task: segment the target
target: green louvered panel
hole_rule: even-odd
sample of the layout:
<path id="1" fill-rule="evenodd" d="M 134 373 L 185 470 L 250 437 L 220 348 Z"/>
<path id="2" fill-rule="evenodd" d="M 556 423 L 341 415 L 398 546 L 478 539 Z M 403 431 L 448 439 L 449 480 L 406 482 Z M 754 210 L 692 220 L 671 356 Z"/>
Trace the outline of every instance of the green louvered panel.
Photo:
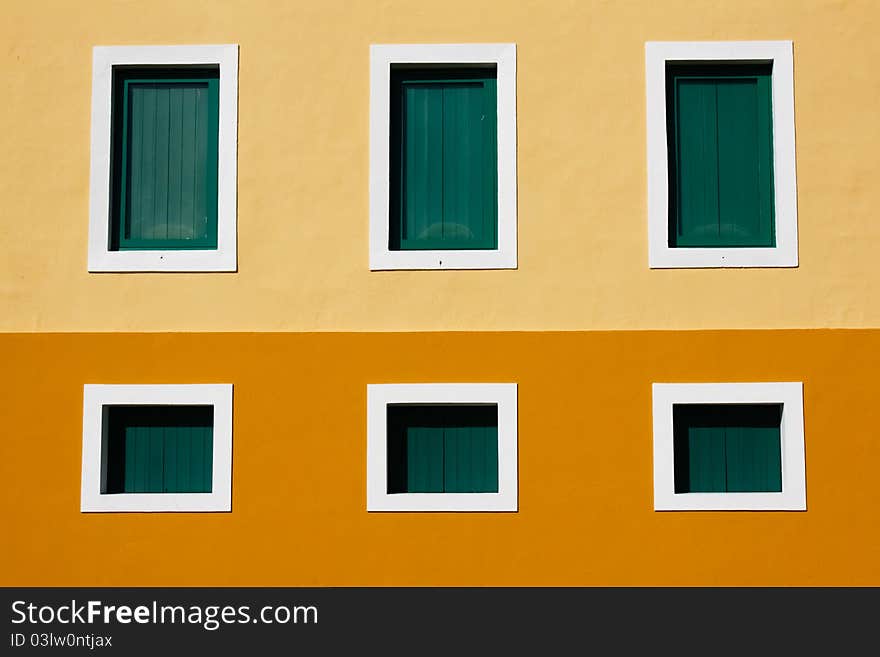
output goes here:
<path id="1" fill-rule="evenodd" d="M 780 429 L 781 423 L 781 406 L 772 404 L 733 404 L 727 405 L 674 405 L 674 452 L 676 493 L 701 492 L 777 492 L 782 490 Z"/>
<path id="2" fill-rule="evenodd" d="M 447 426 L 444 430 L 445 459 L 444 486 L 445 492 L 497 492 L 498 488 L 497 422 L 495 426 Z"/>
<path id="3" fill-rule="evenodd" d="M 689 480 L 687 490 L 691 492 L 726 492 L 725 428 L 699 427 L 693 426 L 688 429 Z"/>
<path id="4" fill-rule="evenodd" d="M 771 76 L 770 66 L 721 64 L 669 66 L 667 70 L 667 102 L 669 149 L 670 211 L 670 247 L 767 247 L 775 245 L 772 137 Z"/>
<path id="5" fill-rule="evenodd" d="M 392 75 L 391 202 L 390 248 L 394 250 L 431 249 L 494 249 L 497 245 L 497 157 L 496 82 L 494 69 L 404 70 L 394 70 Z"/>
<path id="6" fill-rule="evenodd" d="M 407 451 L 406 492 L 441 492 L 445 490 L 444 479 L 444 429 L 440 427 L 420 427 L 412 426 L 407 428 L 406 447 Z"/>
<path id="7" fill-rule="evenodd" d="M 388 409 L 388 493 L 447 492 L 498 492 L 498 457 L 497 406 L 429 406 L 425 405 L 407 406 L 390 405 Z"/>
<path id="8" fill-rule="evenodd" d="M 158 493 L 211 492 L 213 455 L 213 410 L 212 406 L 114 406 L 109 409 L 107 493 Z"/>
<path id="9" fill-rule="evenodd" d="M 778 423 L 775 427 L 729 427 L 725 429 L 727 469 L 727 492 L 745 492 L 756 491 L 777 492 L 782 491 L 781 468 L 780 431 Z"/>
<path id="10" fill-rule="evenodd" d="M 114 249 L 164 249 L 215 248 L 217 243 L 218 107 L 218 82 L 216 71 L 161 70 L 120 73 L 116 80 L 114 152 Z"/>

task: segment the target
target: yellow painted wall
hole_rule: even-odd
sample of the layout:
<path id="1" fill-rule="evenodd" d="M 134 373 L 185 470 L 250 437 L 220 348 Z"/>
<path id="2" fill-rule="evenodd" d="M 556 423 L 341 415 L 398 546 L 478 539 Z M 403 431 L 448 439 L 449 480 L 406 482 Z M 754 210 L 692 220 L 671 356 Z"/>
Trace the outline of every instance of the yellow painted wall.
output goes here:
<path id="1" fill-rule="evenodd" d="M 880 510 L 877 374 L 880 369 L 880 331 L 322 334 L 10 334 L 0 337 L 0 397 L 4 406 L 0 461 L 0 518 L 0 585 L 695 585 L 880 585 Z M 519 513 L 367 513 L 365 509 L 366 387 L 367 382 L 517 382 L 519 386 Z M 651 382 L 780 381 L 804 382 L 807 512 L 653 512 Z M 234 383 L 233 502 L 232 513 L 182 514 L 80 514 L 82 383 L 230 382 Z"/>
<path id="2" fill-rule="evenodd" d="M 0 105 L 0 325 L 2 331 L 135 331 L 542 330 L 771 327 L 879 327 L 877 246 L 880 241 L 877 99 L 880 95 L 880 5 L 874 0 L 700 0 L 542 1 L 476 0 L 339 0 L 188 2 L 160 0 L 145 2 L 6 0 L 0 25 L 3 101 Z M 790 39 L 794 40 L 800 267 L 794 270 L 652 271 L 647 268 L 644 42 L 645 40 Z M 86 267 L 88 207 L 91 50 L 93 45 L 231 43 L 240 43 L 239 270 L 237 274 L 87 274 Z M 486 272 L 368 272 L 368 49 L 371 42 L 514 42 L 518 43 L 519 270 Z"/>

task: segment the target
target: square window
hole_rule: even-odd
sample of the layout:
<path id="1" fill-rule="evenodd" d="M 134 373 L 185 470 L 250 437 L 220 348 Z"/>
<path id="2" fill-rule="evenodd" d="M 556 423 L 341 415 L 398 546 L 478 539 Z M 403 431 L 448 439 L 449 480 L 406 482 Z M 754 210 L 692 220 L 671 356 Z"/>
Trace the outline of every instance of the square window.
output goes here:
<path id="1" fill-rule="evenodd" d="M 729 383 L 725 384 L 653 384 L 655 510 L 805 510 L 805 481 L 802 383 Z"/>
<path id="2" fill-rule="evenodd" d="M 517 511 L 517 445 L 516 384 L 376 384 L 368 386 L 368 462 L 367 511 Z"/>
<path id="3" fill-rule="evenodd" d="M 487 269 L 516 267 L 516 169 L 515 44 L 443 44 L 439 45 L 373 45 L 371 51 L 370 269 Z"/>
<path id="4" fill-rule="evenodd" d="M 654 268 L 697 267 L 797 267 L 797 233 L 791 41 L 775 42 L 654 42 L 646 44 L 646 71 L 648 87 L 649 245 L 650 266 Z"/>
<path id="5" fill-rule="evenodd" d="M 232 385 L 88 385 L 84 386 L 82 511 L 230 511 L 231 505 Z"/>
<path id="6" fill-rule="evenodd" d="M 205 46 L 95 47 L 93 69 L 92 164 L 89 239 L 89 271 L 234 271 L 236 267 L 236 141 L 237 119 L 237 46 Z"/>

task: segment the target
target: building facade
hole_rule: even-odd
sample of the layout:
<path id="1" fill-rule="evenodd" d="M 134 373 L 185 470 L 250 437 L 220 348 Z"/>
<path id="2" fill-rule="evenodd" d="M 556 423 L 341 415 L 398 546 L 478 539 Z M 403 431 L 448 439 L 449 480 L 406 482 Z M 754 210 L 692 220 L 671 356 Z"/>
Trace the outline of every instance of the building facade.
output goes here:
<path id="1" fill-rule="evenodd" d="M 877 184 L 878 6 L 871 2 L 527 2 L 233 2 L 209 6 L 159 0 L 146 3 L 10 3 L 1 29 L 6 96 L 0 170 L 0 348 L 5 406 L 2 457 L 4 536 L 0 543 L 6 586 L 693 585 L 879 585 L 880 555 L 876 373 L 880 367 Z M 449 488 L 453 465 L 441 464 L 445 493 L 426 474 L 393 487 L 392 425 L 408 421 L 389 407 L 493 408 L 486 481 Z M 160 491 L 108 455 L 119 407 L 211 407 L 201 473 Z M 764 483 L 733 484 L 734 457 L 722 455 L 725 490 L 682 472 L 677 406 L 779 409 L 767 426 L 751 416 L 724 426 L 770 429 L 777 459 Z M 465 200 L 463 226 L 421 229 L 418 218 Z M 194 216 L 185 232 L 156 234 L 152 217 Z M 443 147 L 438 170 L 421 164 L 434 138 Z M 445 428 L 483 425 L 457 415 Z M 692 419 L 684 443 L 705 426 Z M 713 234 L 701 233 L 711 205 Z M 188 416 L 174 430 L 205 423 Z"/>

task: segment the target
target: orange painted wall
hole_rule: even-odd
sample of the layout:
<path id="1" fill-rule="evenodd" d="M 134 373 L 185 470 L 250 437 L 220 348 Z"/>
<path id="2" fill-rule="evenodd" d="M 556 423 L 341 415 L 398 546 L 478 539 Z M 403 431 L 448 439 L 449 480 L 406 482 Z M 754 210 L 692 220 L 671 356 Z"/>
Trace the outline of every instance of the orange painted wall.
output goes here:
<path id="1" fill-rule="evenodd" d="M 2 530 L 0 537 L 1 585 L 784 585 L 880 585 L 880 445 L 876 379 L 880 366 L 880 330 L 706 332 L 326 334 L 13 334 L 0 336 L 1 396 L 4 405 L 0 463 Z M 365 390 L 367 382 L 418 382 L 511 381 L 519 383 L 520 512 L 516 513 L 366 513 L 365 508 Z M 651 383 L 657 381 L 767 381 L 804 381 L 808 510 L 804 512 L 653 512 L 652 507 Z M 232 382 L 235 386 L 233 512 L 213 514 L 82 514 L 79 510 L 83 382 L 100 383 Z"/>

